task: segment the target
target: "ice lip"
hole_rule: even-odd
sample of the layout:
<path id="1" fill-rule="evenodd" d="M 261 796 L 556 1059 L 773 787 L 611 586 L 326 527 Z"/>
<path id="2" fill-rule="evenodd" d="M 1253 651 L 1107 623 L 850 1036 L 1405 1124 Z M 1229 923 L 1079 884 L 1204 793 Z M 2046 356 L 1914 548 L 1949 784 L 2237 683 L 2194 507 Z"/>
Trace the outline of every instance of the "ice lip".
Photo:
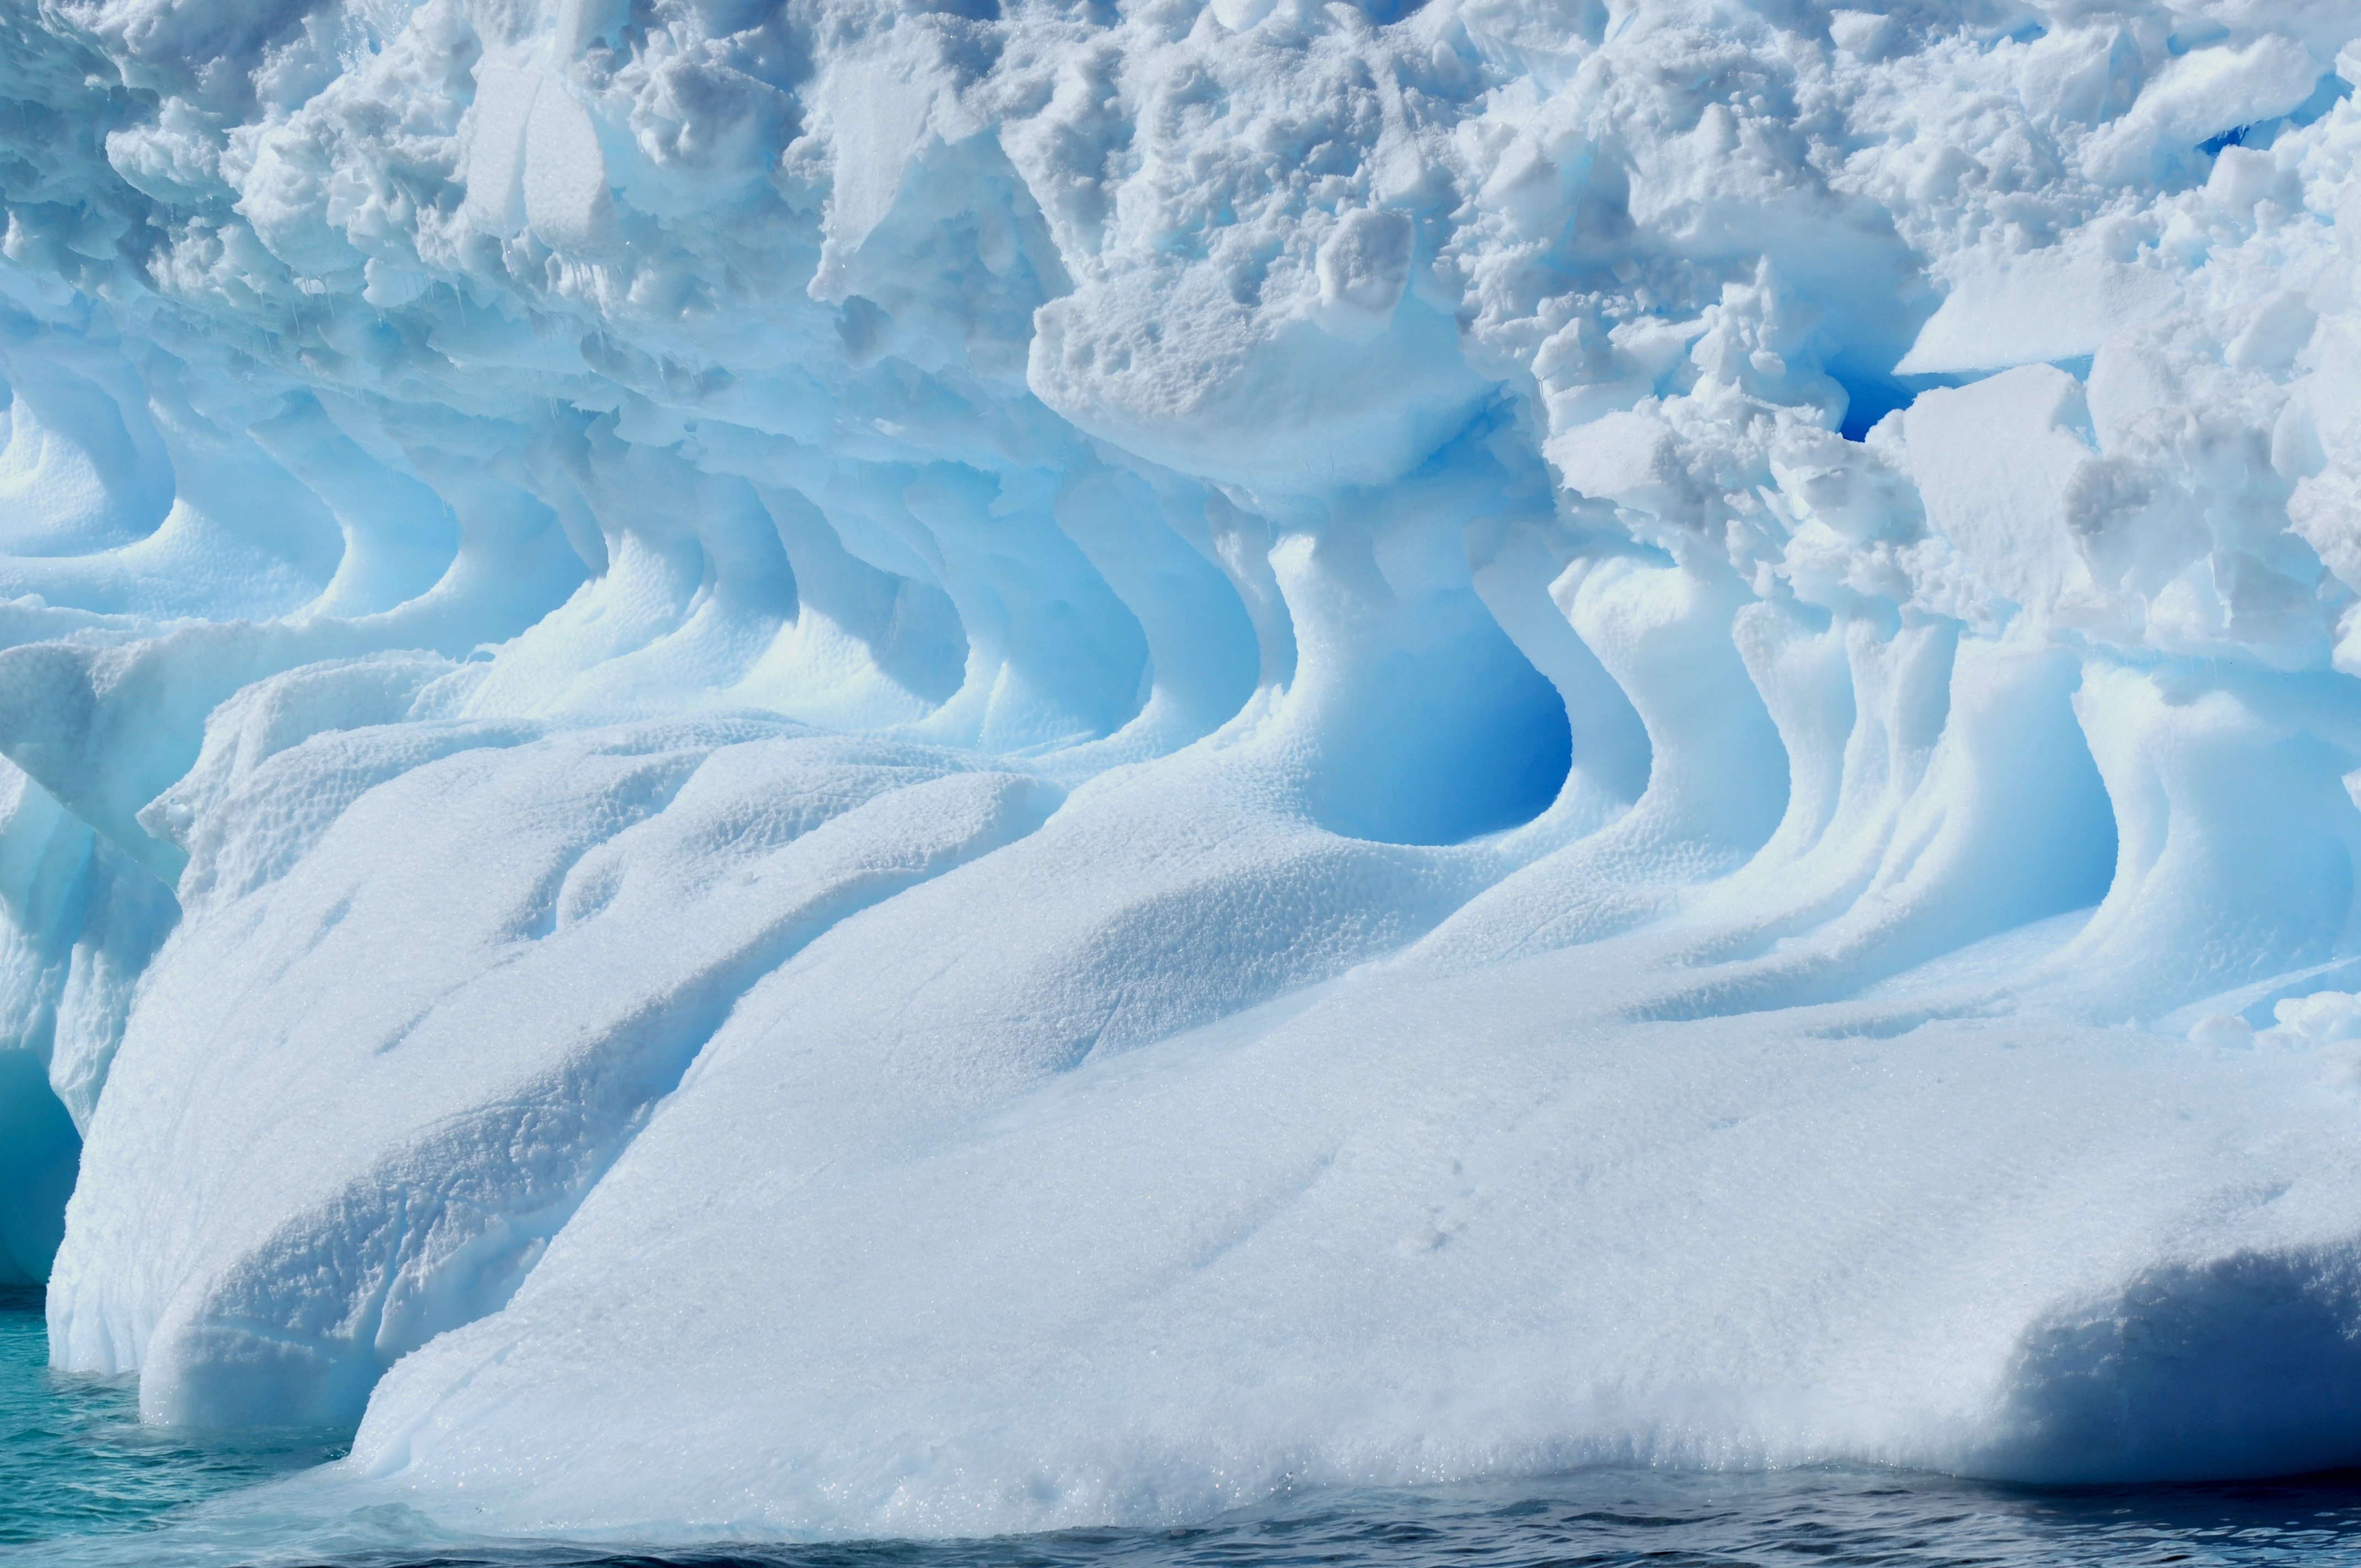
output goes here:
<path id="1" fill-rule="evenodd" d="M 512 1529 L 716 1535 L 953 1534 L 1191 1518 L 1323 1477 L 1370 1483 L 1592 1463 L 1893 1462 L 2045 1479 L 2229 1474 L 2353 1459 L 2353 969 L 2361 963 L 2361 128 L 2352 7 L 2247 8 L 2224 26 L 2054 6 L 2008 34 L 1936 16 L 1664 4 L 918 7 L 93 0 L 0 16 L 0 1271 L 37 1271 L 61 1227 L 49 1300 L 62 1365 L 139 1373 L 151 1416 L 231 1423 L 364 1417 L 358 1457 L 315 1484 Z"/>

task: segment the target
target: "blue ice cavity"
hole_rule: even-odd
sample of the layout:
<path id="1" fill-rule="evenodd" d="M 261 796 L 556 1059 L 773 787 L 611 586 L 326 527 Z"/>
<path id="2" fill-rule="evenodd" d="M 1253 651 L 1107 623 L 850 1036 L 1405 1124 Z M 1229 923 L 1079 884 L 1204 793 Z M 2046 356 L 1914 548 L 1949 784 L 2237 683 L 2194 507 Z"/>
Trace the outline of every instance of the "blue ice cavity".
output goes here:
<path id="1" fill-rule="evenodd" d="M 10 1050 L 0 1054 L 0 1187 L 11 1199 L 0 1214 L 0 1282 L 19 1286 L 45 1281 L 62 1235 L 64 1210 L 73 1186 L 82 1143 L 62 1103 L 49 1090 L 44 1065 L 28 1051 Z"/>

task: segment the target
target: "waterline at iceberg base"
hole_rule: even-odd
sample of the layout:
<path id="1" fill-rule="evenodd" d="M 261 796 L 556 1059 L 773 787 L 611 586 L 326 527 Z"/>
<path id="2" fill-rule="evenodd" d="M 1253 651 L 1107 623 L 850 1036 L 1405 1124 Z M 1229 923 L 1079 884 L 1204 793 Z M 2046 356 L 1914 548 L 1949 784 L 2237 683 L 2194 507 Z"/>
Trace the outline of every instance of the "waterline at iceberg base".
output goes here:
<path id="1" fill-rule="evenodd" d="M 1760 0 L 873 4 L 866 0 L 0 0 L 0 1285 L 44 1279 L 53 1365 L 136 1378 L 146 1421 L 192 1428 L 357 1429 L 349 1455 L 251 1495 L 310 1519 L 389 1507 L 467 1536 L 749 1541 L 1178 1524 L 1312 1488 L 1475 1482 L 1590 1466 L 1889 1465 L 2037 1484 L 2257 1477 L 2361 1463 L 2361 16 L 2319 0 L 1976 1 L 1862 11 Z"/>

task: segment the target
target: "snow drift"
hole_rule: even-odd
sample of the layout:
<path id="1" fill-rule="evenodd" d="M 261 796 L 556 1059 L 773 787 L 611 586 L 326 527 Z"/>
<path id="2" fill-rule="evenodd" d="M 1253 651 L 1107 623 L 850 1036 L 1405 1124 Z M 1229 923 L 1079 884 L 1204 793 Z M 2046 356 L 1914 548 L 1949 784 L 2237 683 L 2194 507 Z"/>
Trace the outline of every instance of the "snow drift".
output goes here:
<path id="1" fill-rule="evenodd" d="M 395 1498 L 469 1529 L 669 1537 L 951 1533 L 1194 1518 L 1295 1484 L 1406 1482 L 1609 1462 L 1770 1465 L 1842 1458 L 2042 1479 L 2247 1475 L 2361 1462 L 2361 16 L 2324 0 L 1828 8 L 1734 1 L 907 5 L 700 0 L 14 0 L 0 24 L 0 1278 L 43 1277 L 60 1365 L 137 1373 L 149 1420 L 204 1424 L 359 1420 L 353 1456 L 296 1485 L 325 1507 Z"/>

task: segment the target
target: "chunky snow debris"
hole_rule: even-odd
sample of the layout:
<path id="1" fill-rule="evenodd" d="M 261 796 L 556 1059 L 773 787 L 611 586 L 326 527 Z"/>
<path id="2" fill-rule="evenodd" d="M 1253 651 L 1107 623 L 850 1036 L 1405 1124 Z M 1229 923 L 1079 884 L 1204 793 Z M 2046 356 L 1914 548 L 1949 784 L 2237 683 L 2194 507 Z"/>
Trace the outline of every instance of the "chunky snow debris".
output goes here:
<path id="1" fill-rule="evenodd" d="M 2361 1462 L 2361 12 L 2343 0 L 1977 1 L 1861 11 L 1744 0 L 874 4 L 867 0 L 13 0 L 0 33 L 0 1278 L 47 1277 L 60 1363 L 137 1373 L 149 1418 L 202 1424 L 359 1420 L 353 1457 L 298 1486 L 328 1508 L 394 1498 L 477 1529 L 724 1536 L 989 1530 L 1188 1519 L 1296 1484 L 1405 1481 L 1623 1459 L 1710 1465 L 1858 1459 L 2047 1479 L 2243 1474 Z"/>

